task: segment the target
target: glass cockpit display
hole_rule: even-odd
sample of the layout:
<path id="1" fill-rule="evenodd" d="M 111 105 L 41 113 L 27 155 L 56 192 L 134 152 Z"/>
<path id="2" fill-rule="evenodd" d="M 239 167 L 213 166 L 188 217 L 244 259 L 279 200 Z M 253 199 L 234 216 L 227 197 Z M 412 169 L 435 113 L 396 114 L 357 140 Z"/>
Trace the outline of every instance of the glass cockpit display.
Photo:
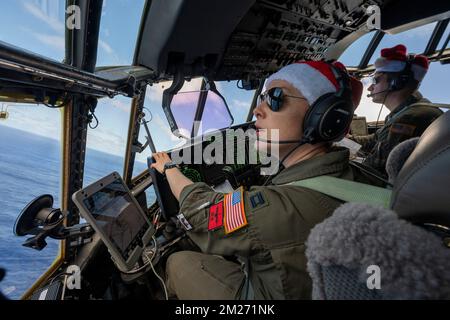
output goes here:
<path id="1" fill-rule="evenodd" d="M 120 180 L 116 180 L 106 186 L 101 190 L 84 200 L 84 203 L 95 219 L 100 227 L 112 241 L 124 256 L 128 247 L 146 224 L 146 220 L 138 210 Z"/>
<path id="2" fill-rule="evenodd" d="M 72 199 L 80 211 L 80 213 L 90 224 L 106 245 L 117 267 L 121 270 L 125 272 L 134 268 L 144 248 L 150 241 L 155 231 L 151 223 L 126 185 L 120 176 L 116 171 L 97 181 L 83 189 L 78 191 L 73 194 Z"/>

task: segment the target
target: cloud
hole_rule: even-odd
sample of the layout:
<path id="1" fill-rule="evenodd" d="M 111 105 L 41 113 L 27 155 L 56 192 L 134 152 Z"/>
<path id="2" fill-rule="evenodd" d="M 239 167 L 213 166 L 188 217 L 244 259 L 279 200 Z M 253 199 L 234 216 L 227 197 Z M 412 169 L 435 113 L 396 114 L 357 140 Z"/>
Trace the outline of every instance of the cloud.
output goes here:
<path id="1" fill-rule="evenodd" d="M 151 86 L 147 86 L 146 97 L 146 98 L 152 102 L 155 102 L 162 103 L 162 97 L 164 90 L 170 87 L 171 82 L 162 82 L 160 83 L 154 84 Z"/>
<path id="2" fill-rule="evenodd" d="M 98 43 L 100 47 L 104 50 L 105 50 L 105 52 L 111 55 L 115 55 L 115 53 L 111 46 L 106 42 L 102 40 L 98 40 L 100 41 Z"/>
<path id="3" fill-rule="evenodd" d="M 223 86 L 221 82 L 216 81 L 215 83 L 217 91 L 218 90 L 222 95 L 224 91 L 224 90 Z"/>
<path id="4" fill-rule="evenodd" d="M 99 125 L 96 129 L 88 131 L 87 142 L 87 148 L 94 149 L 106 153 L 119 156 L 123 156 L 125 153 L 126 141 L 126 137 L 116 134 L 107 128 L 100 127 Z"/>
<path id="5" fill-rule="evenodd" d="M 32 133 L 38 135 L 60 141 L 61 137 L 61 117 L 59 109 L 51 109 L 41 105 L 33 105 L 9 104 L 8 110 L 9 114 L 9 118 L 0 124 Z M 126 143 L 126 136 L 122 136 L 113 132 L 109 127 L 103 127 L 101 122 L 100 126 L 93 130 L 88 130 L 87 147 L 93 149 L 101 151 L 106 153 L 120 156 L 124 155 Z M 124 102 L 116 105 L 124 106 Z"/>
<path id="6" fill-rule="evenodd" d="M 51 0 L 47 3 L 52 5 L 51 10 L 54 14 L 50 14 L 43 10 L 33 2 L 25 1 L 22 2 L 24 9 L 33 16 L 45 23 L 52 29 L 62 36 L 61 37 L 33 32 L 34 35 L 42 44 L 49 45 L 59 50 L 64 50 L 65 46 L 64 36 L 65 26 L 65 22 L 58 19 L 59 5 L 59 0 Z M 110 44 L 103 40 L 99 40 L 98 44 L 100 49 L 104 51 L 111 60 L 110 61 L 106 60 L 106 64 L 123 65 L 127 64 L 119 56 Z M 107 38 L 110 34 L 110 29 L 105 29 L 104 33 Z M 106 3 L 104 0 L 103 7 L 106 8 Z M 100 55 L 101 59 L 105 59 L 104 55 Z"/>
<path id="7" fill-rule="evenodd" d="M 200 90 L 202 81 L 203 81 L 203 78 L 195 78 L 190 81 L 185 81 L 185 82 L 181 90 L 180 90 L 181 92 L 196 91 Z"/>
<path id="8" fill-rule="evenodd" d="M 120 58 L 120 57 L 112 46 L 107 42 L 101 39 L 98 41 L 99 48 L 102 52 L 101 51 L 98 55 L 99 62 L 98 60 L 98 65 L 128 65 L 129 63 L 125 60 Z"/>
<path id="9" fill-rule="evenodd" d="M 233 116 L 234 120 L 234 124 L 238 124 L 241 123 L 246 122 L 247 117 L 250 107 L 251 102 L 247 101 L 237 100 L 239 99 L 233 99 L 229 105 L 229 107 L 230 111 Z"/>
<path id="10" fill-rule="evenodd" d="M 65 25 L 63 21 L 57 17 L 63 11 L 59 10 L 61 5 L 60 1 L 55 0 L 47 2 L 42 2 L 41 8 L 36 2 L 26 1 L 25 0 L 21 2 L 24 9 L 31 15 L 47 25 L 54 31 L 57 33 L 51 34 L 41 32 L 37 32 L 32 29 L 24 27 L 20 27 L 23 31 L 30 34 L 38 41 L 45 46 L 55 49 L 63 54 L 65 47 L 65 41 L 64 37 Z"/>
<path id="11" fill-rule="evenodd" d="M 49 14 L 45 12 L 35 4 L 31 2 L 25 1 L 27 2 L 22 2 L 22 4 L 25 10 L 32 15 L 38 19 L 45 23 L 51 28 L 57 32 L 60 33 L 64 33 L 65 27 L 64 22 L 61 22 L 56 15 L 54 16 Z M 56 1 L 54 5 L 55 5 L 59 4 Z"/>
<path id="12" fill-rule="evenodd" d="M 63 36 L 53 35 L 44 34 L 38 33 L 33 32 L 33 34 L 37 40 L 41 42 L 41 43 L 52 47 L 60 51 L 64 51 L 65 49 L 65 41 Z"/>
<path id="13" fill-rule="evenodd" d="M 112 100 L 111 101 L 111 105 L 116 108 L 120 110 L 128 113 L 129 112 L 131 108 L 131 104 L 129 103 L 124 102 L 116 99 Z"/>
<path id="14" fill-rule="evenodd" d="M 239 100 L 235 99 L 233 99 L 231 105 L 232 108 L 248 110 L 250 106 L 249 102 Z"/>
<path id="15" fill-rule="evenodd" d="M 3 125 L 53 139 L 59 140 L 61 135 L 61 118 L 59 109 L 51 109 L 41 105 L 34 105 L 14 104 L 10 103 L 8 109 L 9 117 L 6 121 L 2 122 Z"/>
<path id="16" fill-rule="evenodd" d="M 163 120 L 160 115 L 156 115 L 154 118 L 153 123 L 160 131 L 162 133 L 167 137 L 170 138 L 171 141 L 176 142 L 180 141 L 180 139 L 174 135 L 170 129 L 169 125 L 164 121 Z"/>
<path id="17" fill-rule="evenodd" d="M 65 46 L 65 40 L 64 35 L 50 34 L 36 32 L 26 27 L 21 26 L 20 29 L 25 33 L 27 33 L 31 35 L 38 41 L 42 44 L 57 50 L 63 55 L 64 54 Z"/>
<path id="18" fill-rule="evenodd" d="M 147 86 L 146 97 L 148 99 L 152 102 L 155 102 L 161 104 L 162 102 L 163 91 L 170 87 L 173 81 L 163 81 L 165 82 L 156 83 L 151 86 Z M 188 82 L 188 81 L 185 82 L 182 88 L 179 92 L 182 93 L 196 91 L 200 90 L 202 78 L 195 78 Z"/>

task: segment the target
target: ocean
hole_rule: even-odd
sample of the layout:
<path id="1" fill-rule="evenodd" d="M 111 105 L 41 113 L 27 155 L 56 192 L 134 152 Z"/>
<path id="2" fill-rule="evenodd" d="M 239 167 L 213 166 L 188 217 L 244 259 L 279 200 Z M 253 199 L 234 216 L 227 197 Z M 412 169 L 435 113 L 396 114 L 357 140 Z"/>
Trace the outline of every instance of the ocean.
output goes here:
<path id="1" fill-rule="evenodd" d="M 44 273 L 54 260 L 58 251 L 58 241 L 47 238 L 47 246 L 41 251 L 21 246 L 27 237 L 16 237 L 13 232 L 14 223 L 21 210 L 32 200 L 41 194 L 51 194 L 54 198 L 54 208 L 59 208 L 60 188 L 61 153 L 59 141 L 0 125 L 0 268 L 6 269 L 6 276 L 0 283 L 0 290 L 8 297 L 12 299 L 19 299 L 24 292 Z M 114 171 L 122 174 L 124 158 L 97 151 L 89 148 L 86 153 L 86 160 L 84 182 L 84 187 Z M 146 169 L 145 163 L 136 162 L 134 172 L 139 173 Z M 151 189 L 147 194 L 148 203 L 153 203 L 155 197 Z"/>

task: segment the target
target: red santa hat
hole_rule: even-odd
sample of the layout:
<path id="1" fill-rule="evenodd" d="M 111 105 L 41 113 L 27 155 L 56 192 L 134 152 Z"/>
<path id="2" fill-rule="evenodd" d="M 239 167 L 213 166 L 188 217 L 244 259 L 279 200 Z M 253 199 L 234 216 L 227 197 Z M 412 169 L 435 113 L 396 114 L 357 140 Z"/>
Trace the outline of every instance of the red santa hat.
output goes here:
<path id="1" fill-rule="evenodd" d="M 385 48 L 381 50 L 381 56 L 375 62 L 376 72 L 399 72 L 403 71 L 406 66 L 408 58 L 407 49 L 404 45 L 400 44 L 390 48 Z M 421 82 L 428 70 L 429 64 L 427 57 L 420 55 L 413 55 L 410 57 L 411 61 L 411 70 L 416 81 Z"/>
<path id="2" fill-rule="evenodd" d="M 331 68 L 330 64 L 323 61 L 298 61 L 298 62 L 285 66 L 268 78 L 266 84 L 268 84 L 274 80 L 283 80 L 289 83 L 303 94 L 311 106 L 321 95 L 329 93 L 337 92 L 340 88 L 337 80 Z M 352 92 L 352 100 L 355 107 L 358 105 L 361 98 L 363 84 L 358 80 L 350 76 Z M 338 61 L 332 64 L 347 73 L 347 71 L 344 65 Z"/>

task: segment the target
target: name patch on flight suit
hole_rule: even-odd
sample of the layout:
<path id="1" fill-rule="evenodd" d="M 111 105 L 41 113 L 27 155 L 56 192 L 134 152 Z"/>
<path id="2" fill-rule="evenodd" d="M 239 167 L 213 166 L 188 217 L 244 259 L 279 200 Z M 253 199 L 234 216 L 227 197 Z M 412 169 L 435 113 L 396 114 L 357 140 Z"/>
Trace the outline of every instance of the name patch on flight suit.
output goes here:
<path id="1" fill-rule="evenodd" d="M 223 201 L 220 202 L 215 204 L 210 207 L 209 212 L 208 231 L 211 231 L 219 228 L 223 226 Z"/>
<path id="2" fill-rule="evenodd" d="M 225 233 L 228 234 L 233 232 L 247 225 L 248 223 L 246 219 L 243 200 L 243 189 L 242 187 L 232 193 L 224 195 L 224 215 Z"/>
<path id="3" fill-rule="evenodd" d="M 416 126 L 405 124 L 397 123 L 393 123 L 389 131 L 394 134 L 399 134 L 403 135 L 412 136 L 413 135 L 416 128 Z"/>

